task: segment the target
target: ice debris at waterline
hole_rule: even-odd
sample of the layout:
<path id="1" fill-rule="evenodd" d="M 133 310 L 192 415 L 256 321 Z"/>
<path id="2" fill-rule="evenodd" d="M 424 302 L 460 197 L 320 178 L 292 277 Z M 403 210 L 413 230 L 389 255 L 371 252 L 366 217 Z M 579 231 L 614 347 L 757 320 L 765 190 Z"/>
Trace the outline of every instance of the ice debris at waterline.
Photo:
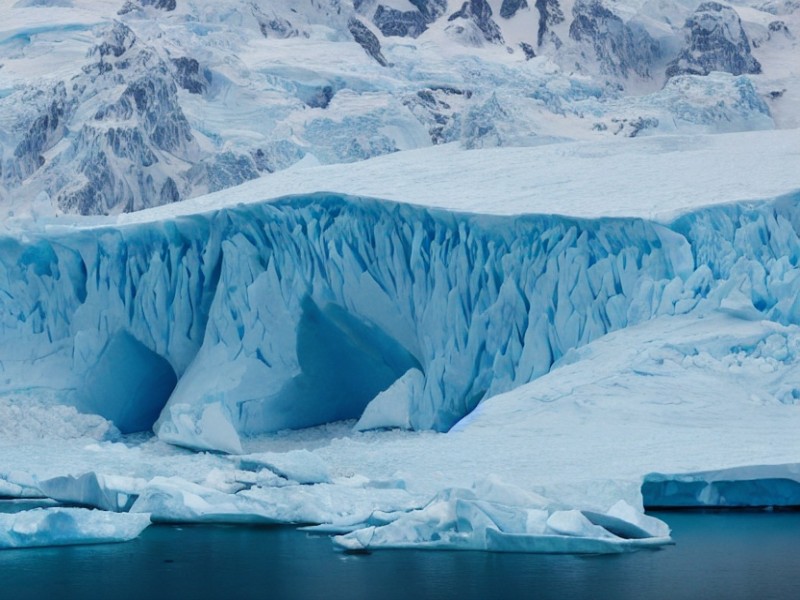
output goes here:
<path id="1" fill-rule="evenodd" d="M 440 493 L 423 508 L 406 513 L 386 524 L 367 526 L 333 538 L 339 548 L 349 551 L 361 551 L 380 548 L 416 548 L 538 553 L 618 553 L 648 547 L 656 547 L 671 543 L 668 527 L 660 520 L 641 514 L 622 500 L 605 513 L 575 510 L 557 510 L 549 500 L 518 490 L 510 494 L 507 486 L 498 486 L 481 482 L 474 490 L 451 488 Z"/>
<path id="2" fill-rule="evenodd" d="M 0 239 L 0 302 L 1 388 L 12 391 L 39 377 L 61 393 L 61 401 L 110 419 L 123 433 L 153 428 L 162 440 L 192 448 L 241 453 L 243 436 L 362 417 L 359 428 L 399 427 L 445 431 L 483 400 L 544 375 L 566 353 L 608 333 L 662 315 L 684 314 L 700 308 L 724 310 L 743 318 L 770 319 L 787 325 L 800 322 L 796 260 L 800 253 L 798 197 L 697 209 L 666 225 L 632 218 L 586 220 L 532 214 L 511 218 L 470 215 L 329 194 L 317 194 L 128 226 L 27 233 L 24 239 Z"/>
<path id="3" fill-rule="evenodd" d="M 78 508 L 41 508 L 8 514 L 0 514 L 0 549 L 122 542 L 136 538 L 151 522 L 148 514 L 124 514 Z"/>

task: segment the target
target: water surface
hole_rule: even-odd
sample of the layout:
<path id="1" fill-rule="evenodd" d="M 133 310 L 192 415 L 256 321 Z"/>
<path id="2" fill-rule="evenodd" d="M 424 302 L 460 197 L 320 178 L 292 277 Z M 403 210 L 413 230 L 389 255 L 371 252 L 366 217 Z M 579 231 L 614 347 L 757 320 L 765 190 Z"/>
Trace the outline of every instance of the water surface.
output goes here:
<path id="1" fill-rule="evenodd" d="M 689 513 L 669 512 L 656 514 L 671 524 L 676 545 L 659 550 L 609 556 L 573 556 L 498 554 L 474 552 L 383 551 L 365 555 L 348 555 L 333 551 L 328 537 L 312 536 L 286 527 L 264 528 L 202 526 L 152 526 L 138 540 L 122 544 L 0 551 L 0 599 L 49 598 L 118 599 L 287 598 L 353 599 L 446 598 L 479 599 L 489 598 L 754 599 L 800 598 L 800 512 Z"/>

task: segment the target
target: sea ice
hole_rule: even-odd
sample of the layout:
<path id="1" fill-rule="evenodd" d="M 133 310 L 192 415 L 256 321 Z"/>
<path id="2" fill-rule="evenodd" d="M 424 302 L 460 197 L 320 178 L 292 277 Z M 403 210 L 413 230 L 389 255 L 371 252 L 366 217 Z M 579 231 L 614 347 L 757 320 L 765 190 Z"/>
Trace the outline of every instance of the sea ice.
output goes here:
<path id="1" fill-rule="evenodd" d="M 38 487 L 44 495 L 60 502 L 95 508 L 108 511 L 119 512 L 127 512 L 132 506 L 145 483 L 144 479 L 138 479 L 116 475 L 112 476 L 89 472 L 78 476 L 66 475 L 43 480 L 38 482 Z"/>
<path id="2" fill-rule="evenodd" d="M 586 514 L 578 510 L 558 510 L 546 504 L 516 504 L 521 491 L 506 498 L 508 503 L 496 500 L 486 500 L 476 495 L 475 490 L 452 488 L 442 492 L 423 508 L 405 513 L 386 525 L 368 526 L 334 538 L 334 543 L 343 550 L 358 551 L 379 548 L 420 547 L 424 548 L 481 550 L 501 552 L 594 553 L 615 553 L 672 543 L 668 530 L 662 523 L 657 536 L 653 535 L 625 519 L 605 514 Z"/>
<path id="3" fill-rule="evenodd" d="M 129 514 L 77 508 L 41 508 L 9 514 L 0 514 L 0 549 L 102 543 L 127 541 L 137 537 L 151 522 L 148 514 Z"/>
<path id="4" fill-rule="evenodd" d="M 331 481 L 329 469 L 319 456 L 306 450 L 295 450 L 282 453 L 268 452 L 244 455 L 236 457 L 235 461 L 242 470 L 257 471 L 261 469 L 268 469 L 278 475 L 292 481 L 302 484 L 328 483 Z"/>

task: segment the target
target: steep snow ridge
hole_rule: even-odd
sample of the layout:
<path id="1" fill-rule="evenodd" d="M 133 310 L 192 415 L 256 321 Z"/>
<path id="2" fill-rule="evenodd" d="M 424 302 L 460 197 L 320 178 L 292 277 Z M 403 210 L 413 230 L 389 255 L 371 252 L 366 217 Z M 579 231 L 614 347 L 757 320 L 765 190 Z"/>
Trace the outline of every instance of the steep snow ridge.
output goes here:
<path id="1" fill-rule="evenodd" d="M 111 419 L 123 431 L 146 429 L 161 410 L 155 429 L 163 440 L 195 448 L 240 452 L 240 436 L 360 417 L 374 397 L 369 426 L 408 424 L 414 428 L 448 429 L 482 400 L 543 376 L 564 353 L 615 330 L 656 317 L 718 308 L 746 318 L 769 318 L 785 324 L 799 324 L 797 261 L 800 256 L 798 194 L 770 202 L 714 207 L 685 215 L 668 227 L 637 219 L 585 220 L 536 215 L 508 218 L 461 214 L 330 194 L 319 194 L 233 208 L 167 221 L 2 241 L 2 324 L 4 389 L 27 387 L 33 375 L 46 372 L 68 402 Z M 127 385 L 112 374 L 120 362 L 140 379 L 140 386 Z M 406 372 L 425 374 L 421 385 L 407 385 Z"/>

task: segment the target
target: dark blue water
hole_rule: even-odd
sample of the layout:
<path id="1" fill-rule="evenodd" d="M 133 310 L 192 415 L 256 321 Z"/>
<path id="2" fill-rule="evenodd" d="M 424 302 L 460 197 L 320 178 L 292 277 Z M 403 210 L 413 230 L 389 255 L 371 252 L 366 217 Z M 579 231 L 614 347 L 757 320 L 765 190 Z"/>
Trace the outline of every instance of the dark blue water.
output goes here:
<path id="1" fill-rule="evenodd" d="M 0 551 L 0 599 L 35 598 L 130 599 L 275 598 L 353 599 L 434 598 L 487 599 L 491 598 L 756 599 L 800 599 L 800 513 L 665 513 L 657 514 L 672 526 L 676 545 L 660 550 L 613 556 L 561 556 L 497 554 L 470 552 L 384 551 L 366 555 L 346 555 L 333 551 L 329 538 L 308 535 L 289 528 L 254 528 L 197 526 L 148 528 L 139 539 L 129 543 L 96 546 Z"/>

